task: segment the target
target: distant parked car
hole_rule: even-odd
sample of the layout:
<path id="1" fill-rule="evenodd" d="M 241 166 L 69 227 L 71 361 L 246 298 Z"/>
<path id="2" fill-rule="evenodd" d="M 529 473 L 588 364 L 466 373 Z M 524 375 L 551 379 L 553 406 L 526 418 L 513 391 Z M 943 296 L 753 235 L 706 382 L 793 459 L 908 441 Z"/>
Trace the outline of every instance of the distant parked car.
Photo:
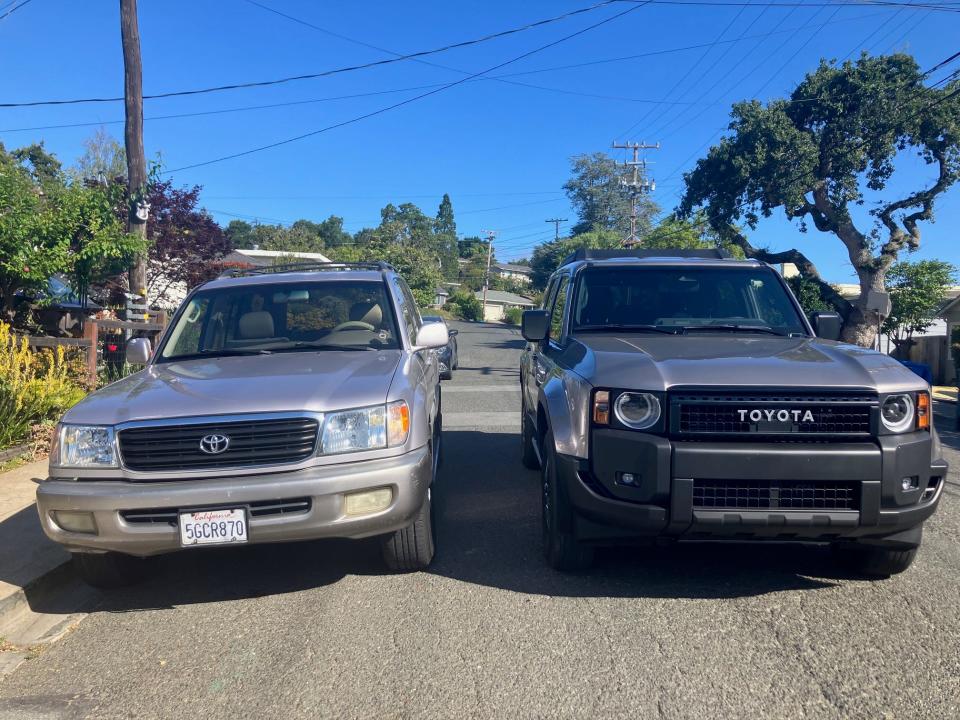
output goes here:
<path id="1" fill-rule="evenodd" d="M 447 345 L 441 348 L 436 351 L 439 363 L 440 377 L 443 381 L 452 379 L 453 371 L 458 368 L 458 353 L 457 340 L 458 330 L 448 328 L 448 335 L 449 339 Z M 439 316 L 423 316 L 424 322 L 441 322 L 446 325 L 445 320 Z"/>

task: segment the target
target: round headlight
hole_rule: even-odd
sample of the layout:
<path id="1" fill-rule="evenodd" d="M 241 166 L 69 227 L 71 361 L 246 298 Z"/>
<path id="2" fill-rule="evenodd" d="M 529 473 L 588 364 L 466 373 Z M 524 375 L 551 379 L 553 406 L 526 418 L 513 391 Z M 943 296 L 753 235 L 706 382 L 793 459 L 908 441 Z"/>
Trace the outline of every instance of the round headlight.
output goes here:
<path id="1" fill-rule="evenodd" d="M 881 419 L 883 424 L 889 431 L 897 433 L 912 429 L 914 424 L 915 406 L 912 396 L 908 394 L 890 395 L 886 398 L 881 408 Z"/>
<path id="2" fill-rule="evenodd" d="M 637 393 L 627 392 L 619 395 L 614 406 L 615 415 L 620 422 L 631 428 L 640 430 L 649 428 L 656 424 L 660 417 L 661 411 L 660 403 L 657 397 L 648 393 Z"/>

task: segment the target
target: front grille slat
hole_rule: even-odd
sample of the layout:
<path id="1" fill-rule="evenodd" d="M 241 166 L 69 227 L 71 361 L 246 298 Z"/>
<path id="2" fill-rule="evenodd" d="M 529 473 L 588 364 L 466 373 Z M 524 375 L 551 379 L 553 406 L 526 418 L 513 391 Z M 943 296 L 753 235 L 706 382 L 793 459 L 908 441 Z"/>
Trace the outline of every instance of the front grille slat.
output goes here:
<path id="1" fill-rule="evenodd" d="M 803 437 L 831 439 L 843 439 L 869 437 L 872 431 L 872 414 L 878 403 L 877 394 L 866 392 L 815 393 L 777 391 L 773 392 L 678 392 L 671 395 L 672 420 L 671 431 L 676 438 L 693 437 L 766 436 L 781 439 Z"/>
<path id="2" fill-rule="evenodd" d="M 312 500 L 308 497 L 260 501 L 242 504 L 249 509 L 250 517 L 265 517 L 310 512 L 312 505 Z M 187 510 L 176 508 L 153 508 L 151 509 L 121 510 L 120 515 L 126 523 L 137 524 L 164 524 L 173 526 L 177 524 L 179 513 Z M 214 508 L 219 506 L 210 506 L 210 508 L 189 508 L 188 511 L 194 511 Z"/>
<path id="3" fill-rule="evenodd" d="M 123 429 L 118 432 L 118 441 L 122 460 L 127 468 L 137 471 L 161 471 L 194 470 L 301 462 L 311 456 L 316 446 L 319 424 L 315 418 L 298 418 L 155 426 Z M 200 442 L 203 437 L 216 434 L 231 438 L 227 450 L 220 454 L 207 454 L 200 451 Z"/>
<path id="4" fill-rule="evenodd" d="M 752 481 L 695 479 L 693 493 L 693 509 L 728 510 L 797 510 L 849 511 L 859 509 L 859 483 L 826 481 L 810 482 L 752 480 Z"/>

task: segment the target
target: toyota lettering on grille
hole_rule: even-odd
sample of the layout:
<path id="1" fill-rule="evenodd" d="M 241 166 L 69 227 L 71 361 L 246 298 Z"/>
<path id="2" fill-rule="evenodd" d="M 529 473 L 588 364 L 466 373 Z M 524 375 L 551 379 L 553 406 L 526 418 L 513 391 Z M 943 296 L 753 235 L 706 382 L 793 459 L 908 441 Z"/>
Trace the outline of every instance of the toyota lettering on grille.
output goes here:
<path id="1" fill-rule="evenodd" d="M 763 421 L 772 422 L 778 422 L 811 423 L 816 421 L 811 410 L 791 409 L 784 409 L 739 409 L 738 412 L 740 421 L 745 422 L 749 421 L 754 423 Z"/>
<path id="2" fill-rule="evenodd" d="M 220 434 L 210 434 L 201 438 L 199 445 L 201 452 L 210 455 L 215 455 L 223 453 L 228 449 L 230 440 L 228 436 Z"/>

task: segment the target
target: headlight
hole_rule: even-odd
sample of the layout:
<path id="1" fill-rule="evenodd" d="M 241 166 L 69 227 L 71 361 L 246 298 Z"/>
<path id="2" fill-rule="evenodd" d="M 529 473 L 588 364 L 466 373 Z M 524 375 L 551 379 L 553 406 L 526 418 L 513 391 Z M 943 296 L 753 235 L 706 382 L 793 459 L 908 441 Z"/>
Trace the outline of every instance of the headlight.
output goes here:
<path id="1" fill-rule="evenodd" d="M 409 428 L 409 411 L 407 405 L 403 400 L 389 404 L 330 413 L 326 415 L 321 443 L 321 453 L 326 454 L 333 454 L 385 448 L 405 444 Z"/>
<path id="2" fill-rule="evenodd" d="M 891 432 L 898 433 L 914 429 L 915 404 L 911 394 L 898 394 L 889 396 L 885 399 L 881 408 L 881 419 L 885 428 Z"/>
<path id="3" fill-rule="evenodd" d="M 59 427 L 57 446 L 51 456 L 56 460 L 56 464 L 62 467 L 90 467 L 95 468 L 118 467 L 117 459 L 115 451 L 113 426 L 88 426 L 64 424 Z"/>
<path id="4" fill-rule="evenodd" d="M 626 392 L 619 395 L 614 405 L 614 412 L 617 419 L 626 426 L 638 430 L 647 429 L 655 425 L 659 420 L 661 413 L 661 406 L 657 397 L 649 393 Z"/>

